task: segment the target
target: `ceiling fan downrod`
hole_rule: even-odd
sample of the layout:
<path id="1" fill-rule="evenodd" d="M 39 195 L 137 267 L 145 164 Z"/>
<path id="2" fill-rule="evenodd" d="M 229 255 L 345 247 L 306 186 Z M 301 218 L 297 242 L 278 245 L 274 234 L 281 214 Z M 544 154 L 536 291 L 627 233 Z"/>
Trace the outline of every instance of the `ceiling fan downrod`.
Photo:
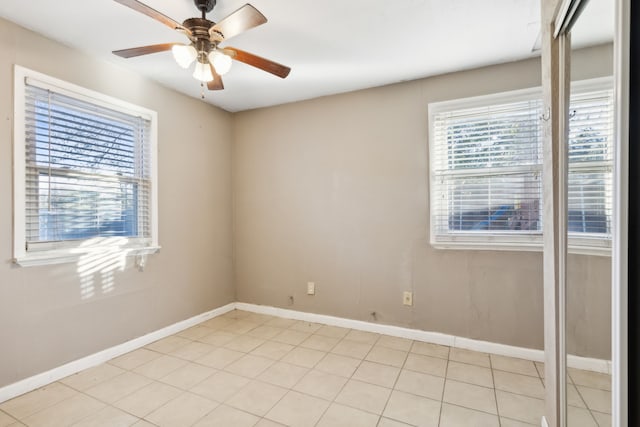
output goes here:
<path id="1" fill-rule="evenodd" d="M 194 0 L 195 5 L 197 9 L 201 11 L 202 15 L 202 19 L 206 19 L 206 13 L 210 12 L 215 6 L 217 0 Z"/>

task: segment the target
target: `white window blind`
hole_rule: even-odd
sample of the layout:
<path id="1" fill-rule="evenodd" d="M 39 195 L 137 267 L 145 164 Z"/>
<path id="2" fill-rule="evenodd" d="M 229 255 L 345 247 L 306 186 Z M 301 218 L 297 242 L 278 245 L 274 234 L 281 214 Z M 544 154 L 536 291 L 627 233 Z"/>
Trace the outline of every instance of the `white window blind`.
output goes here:
<path id="1" fill-rule="evenodd" d="M 542 220 L 542 160 L 541 95 L 537 89 L 510 94 L 435 104 L 430 105 L 431 238 L 432 244 L 457 244 L 491 248 L 502 246 L 514 249 L 541 246 Z M 569 133 L 568 225 L 570 247 L 608 247 L 610 239 L 612 188 L 613 95 L 608 83 L 598 82 L 591 84 L 578 84 L 571 97 Z"/>
<path id="2" fill-rule="evenodd" d="M 456 234 L 483 233 L 501 234 L 526 233 L 540 234 L 541 174 L 541 158 L 539 114 L 541 101 L 533 99 L 511 103 L 444 112 L 433 116 L 432 138 L 437 142 L 431 151 L 433 190 L 432 220 L 437 235 L 447 234 L 453 238 Z"/>
<path id="3" fill-rule="evenodd" d="M 64 241 L 117 236 L 149 240 L 151 236 L 150 210 L 151 178 L 149 143 L 150 120 L 134 116 L 55 92 L 49 88 L 38 87 L 33 81 L 27 80 L 25 92 L 25 136 L 26 250 L 33 250 L 42 242 Z"/>
<path id="4" fill-rule="evenodd" d="M 611 89 L 590 92 L 573 94 L 571 98 L 569 129 L 569 170 L 568 193 L 568 231 L 573 236 L 611 238 L 613 141 L 613 94 Z"/>

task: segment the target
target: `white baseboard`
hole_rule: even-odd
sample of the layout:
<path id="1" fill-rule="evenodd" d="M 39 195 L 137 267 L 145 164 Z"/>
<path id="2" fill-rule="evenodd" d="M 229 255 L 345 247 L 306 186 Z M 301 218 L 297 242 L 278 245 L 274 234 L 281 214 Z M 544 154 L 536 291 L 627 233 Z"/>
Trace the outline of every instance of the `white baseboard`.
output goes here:
<path id="1" fill-rule="evenodd" d="M 236 303 L 229 304 L 176 323 L 156 331 L 71 362 L 50 370 L 0 388 L 0 403 L 48 384 L 83 370 L 87 369 L 144 346 L 158 340 L 174 334 L 205 321 L 233 310 Z"/>
<path id="2" fill-rule="evenodd" d="M 435 332 L 431 332 L 389 325 L 380 324 L 313 313 L 304 312 L 268 306 L 243 303 L 237 302 L 236 309 L 257 313 L 310 322 L 342 327 L 352 329 L 383 334 L 415 340 L 450 346 L 454 345 L 454 336 Z"/>
<path id="3" fill-rule="evenodd" d="M 544 350 L 519 347 L 444 334 L 396 326 L 380 324 L 325 315 L 298 311 L 268 306 L 258 305 L 238 302 L 235 309 L 299 320 L 371 332 L 383 334 L 425 342 L 449 346 L 499 355 L 526 359 L 540 362 L 544 361 Z M 567 360 L 568 367 L 604 373 L 611 373 L 611 361 L 568 355 Z"/>
<path id="4" fill-rule="evenodd" d="M 267 306 L 236 302 L 215 309 L 176 323 L 156 331 L 82 358 L 53 369 L 0 388 L 0 403 L 78 372 L 100 364 L 168 336 L 235 309 L 293 319 L 377 333 L 431 343 L 542 362 L 544 358 L 544 352 L 540 350 L 512 346 L 440 333 L 350 319 Z M 569 367 L 611 374 L 611 361 L 567 355 Z"/>
<path id="5" fill-rule="evenodd" d="M 567 357 L 567 364 L 569 368 L 573 368 L 598 372 L 607 374 L 612 375 L 612 362 L 609 360 L 590 358 L 568 354 Z"/>
<path id="6" fill-rule="evenodd" d="M 454 336 L 454 343 L 453 347 L 461 348 L 498 355 L 524 359 L 540 362 L 544 362 L 544 351 L 540 350 L 514 346 L 503 344 Z"/>

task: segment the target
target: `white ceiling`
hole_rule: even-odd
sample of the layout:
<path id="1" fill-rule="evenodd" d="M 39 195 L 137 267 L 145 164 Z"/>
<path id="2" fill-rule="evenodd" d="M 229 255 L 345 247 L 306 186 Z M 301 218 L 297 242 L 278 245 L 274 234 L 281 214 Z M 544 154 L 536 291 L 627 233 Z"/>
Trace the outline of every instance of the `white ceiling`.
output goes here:
<path id="1" fill-rule="evenodd" d="M 229 111 L 238 111 L 306 99 L 536 56 L 532 49 L 540 32 L 539 0 L 218 0 L 217 7 L 207 16 L 209 20 L 218 21 L 249 1 L 269 19 L 267 23 L 231 39 L 225 45 L 239 48 L 289 66 L 293 69 L 285 80 L 238 62 L 224 78 L 225 90 L 205 93 L 205 101 Z M 111 54 L 112 50 L 176 41 L 187 41 L 184 36 L 149 18 L 111 0 L 1 0 L 0 16 L 57 41 L 144 75 L 180 92 L 199 98 L 201 94 L 200 84 L 191 77 L 191 72 L 178 67 L 169 52 L 128 59 L 123 59 Z M 613 39 L 613 0 L 591 0 L 573 33 L 573 44 L 580 46 L 600 44 Z M 178 21 L 199 15 L 192 0 L 142 0 L 149 6 Z"/>

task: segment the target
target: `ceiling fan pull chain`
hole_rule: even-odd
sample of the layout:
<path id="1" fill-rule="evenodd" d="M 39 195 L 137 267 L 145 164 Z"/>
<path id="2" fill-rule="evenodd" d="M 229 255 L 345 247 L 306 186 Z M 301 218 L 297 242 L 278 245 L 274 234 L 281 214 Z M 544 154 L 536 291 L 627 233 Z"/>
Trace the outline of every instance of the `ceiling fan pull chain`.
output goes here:
<path id="1" fill-rule="evenodd" d="M 205 99 L 204 90 L 204 84 L 201 80 L 200 84 L 201 88 L 201 99 L 203 100 Z"/>

